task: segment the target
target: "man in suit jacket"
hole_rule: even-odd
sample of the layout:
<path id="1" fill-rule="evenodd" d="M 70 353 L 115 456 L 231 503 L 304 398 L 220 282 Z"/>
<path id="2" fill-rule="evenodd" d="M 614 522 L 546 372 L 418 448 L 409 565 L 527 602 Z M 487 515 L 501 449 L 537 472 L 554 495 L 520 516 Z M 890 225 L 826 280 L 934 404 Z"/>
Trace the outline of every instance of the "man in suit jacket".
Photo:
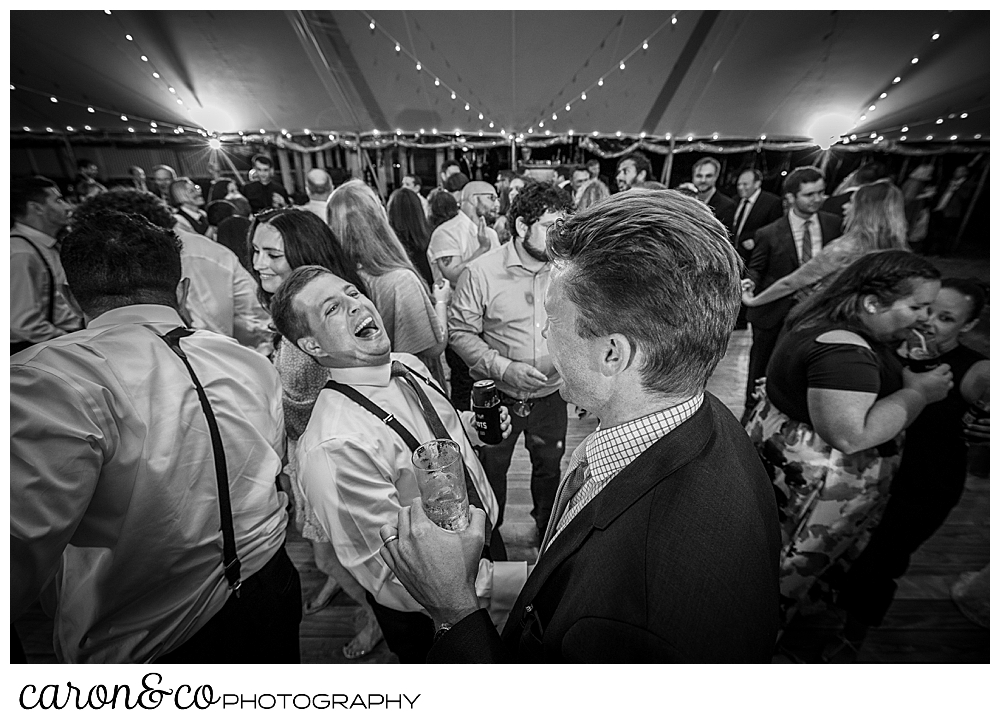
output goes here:
<path id="1" fill-rule="evenodd" d="M 825 182 L 822 172 L 816 167 L 808 166 L 794 169 L 786 178 L 782 188 L 789 211 L 782 217 L 757 231 L 747 271 L 755 293 L 760 293 L 776 281 L 793 271 L 841 233 L 839 217 L 819 210 L 825 199 Z M 746 392 L 746 410 L 753 409 L 751 397 L 756 379 L 763 377 L 786 315 L 796 302 L 792 295 L 772 303 L 748 309 L 746 318 L 752 327 L 753 339 L 749 359 L 749 371 Z"/>
<path id="2" fill-rule="evenodd" d="M 735 214 L 729 229 L 732 241 L 744 265 L 748 265 L 754 242 L 753 237 L 758 229 L 780 218 L 783 210 L 781 198 L 761 189 L 763 176 L 758 169 L 746 169 L 741 171 L 737 179 L 737 190 L 740 200 L 736 207 Z M 736 329 L 746 329 L 746 306 L 741 304 L 740 311 L 736 324 Z"/>
<path id="3" fill-rule="evenodd" d="M 704 386 L 725 351 L 738 305 L 739 263 L 731 244 L 700 201 L 665 191 L 631 190 L 572 217 L 549 234 L 548 243 L 556 265 L 546 297 L 546 335 L 553 361 L 564 380 L 563 396 L 599 416 L 601 427 L 577 448 L 561 486 L 538 557 L 500 636 L 477 604 L 474 582 L 476 549 L 483 545 L 483 514 L 475 510 L 473 524 L 460 535 L 436 529 L 417 504 L 400 512 L 396 526 L 383 526 L 383 558 L 434 620 L 439 632 L 428 662 L 769 662 L 776 636 L 778 532 L 776 508 L 767 476 L 739 423 Z"/>
<path id="4" fill-rule="evenodd" d="M 732 199 L 717 190 L 716 186 L 721 170 L 719 161 L 711 157 L 704 157 L 695 163 L 692 173 L 692 180 L 698 191 L 698 198 L 711 208 L 715 217 L 728 228 L 732 225 L 736 207 Z"/>

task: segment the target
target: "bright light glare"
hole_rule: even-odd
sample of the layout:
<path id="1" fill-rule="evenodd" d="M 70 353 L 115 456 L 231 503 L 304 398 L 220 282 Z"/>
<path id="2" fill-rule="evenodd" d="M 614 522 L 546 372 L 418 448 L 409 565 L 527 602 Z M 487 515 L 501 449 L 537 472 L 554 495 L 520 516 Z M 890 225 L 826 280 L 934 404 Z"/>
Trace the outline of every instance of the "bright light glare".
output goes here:
<path id="1" fill-rule="evenodd" d="M 827 113 L 819 116 L 814 119 L 808 131 L 808 135 L 812 137 L 823 150 L 827 149 L 849 130 L 852 128 L 852 119 L 848 115 L 836 113 Z"/>
<path id="2" fill-rule="evenodd" d="M 209 146 L 211 150 L 217 151 L 222 148 L 222 142 L 218 139 L 214 138 L 209 141 Z"/>

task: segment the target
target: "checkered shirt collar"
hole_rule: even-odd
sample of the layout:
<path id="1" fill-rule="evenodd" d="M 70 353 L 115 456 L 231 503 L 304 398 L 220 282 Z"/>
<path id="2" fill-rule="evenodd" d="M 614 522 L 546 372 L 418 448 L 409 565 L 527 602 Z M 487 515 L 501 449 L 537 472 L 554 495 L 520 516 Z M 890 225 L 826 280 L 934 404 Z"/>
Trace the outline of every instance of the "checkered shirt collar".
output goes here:
<path id="1" fill-rule="evenodd" d="M 704 399 L 704 393 L 700 393 L 694 397 L 673 407 L 606 429 L 598 429 L 586 443 L 586 456 L 588 463 L 590 476 L 596 481 L 607 481 L 623 469 L 656 441 L 670 432 L 692 416 L 701 405 Z"/>

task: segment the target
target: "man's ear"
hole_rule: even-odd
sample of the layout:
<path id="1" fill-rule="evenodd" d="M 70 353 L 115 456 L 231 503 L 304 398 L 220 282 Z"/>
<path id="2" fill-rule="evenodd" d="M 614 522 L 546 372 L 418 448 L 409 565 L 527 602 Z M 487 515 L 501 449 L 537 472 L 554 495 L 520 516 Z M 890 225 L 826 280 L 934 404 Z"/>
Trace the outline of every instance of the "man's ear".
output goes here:
<path id="1" fill-rule="evenodd" d="M 630 340 L 622 334 L 613 334 L 603 338 L 603 348 L 600 361 L 601 371 L 605 376 L 614 376 L 627 370 L 633 363 L 637 350 Z"/>
<path id="2" fill-rule="evenodd" d="M 306 336 L 299 339 L 296 343 L 300 350 L 311 357 L 321 357 L 326 355 L 315 337 L 311 336 Z"/>
<path id="3" fill-rule="evenodd" d="M 516 217 L 515 223 L 516 237 L 522 239 L 526 238 L 530 228 L 531 227 L 523 222 L 523 217 Z"/>

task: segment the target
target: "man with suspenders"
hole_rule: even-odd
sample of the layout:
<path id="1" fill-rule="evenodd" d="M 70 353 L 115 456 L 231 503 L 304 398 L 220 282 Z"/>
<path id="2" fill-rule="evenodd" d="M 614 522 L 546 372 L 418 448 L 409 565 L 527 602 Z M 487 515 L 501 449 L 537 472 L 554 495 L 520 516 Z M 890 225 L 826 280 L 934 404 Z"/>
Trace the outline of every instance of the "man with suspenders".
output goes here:
<path id="1" fill-rule="evenodd" d="M 299 442 L 297 453 L 302 487 L 334 545 L 338 558 L 365 589 L 389 647 L 403 663 L 423 663 L 435 635 L 432 620 L 397 580 L 379 555 L 381 525 L 397 520 L 398 511 L 420 495 L 411 463 L 412 447 L 445 434 L 460 445 L 465 464 L 470 503 L 486 511 L 490 519 L 496 521 L 499 507 L 466 430 L 470 420 L 463 420 L 417 358 L 408 354 L 393 354 L 380 316 L 373 303 L 348 282 L 321 267 L 307 266 L 296 269 L 272 298 L 271 309 L 276 329 L 330 371 L 330 381 L 317 398 L 310 421 Z M 477 593 L 497 623 L 502 622 L 528 571 L 525 562 L 508 562 L 499 535 L 494 529 L 478 565 Z"/>
<path id="2" fill-rule="evenodd" d="M 64 294 L 66 279 L 60 260 L 56 236 L 68 223 L 71 206 L 63 197 L 57 185 L 47 178 L 37 176 L 13 180 L 10 211 L 15 224 L 11 227 L 10 258 L 11 298 L 10 319 L 12 354 L 40 342 L 80 329 L 83 319 Z"/>

